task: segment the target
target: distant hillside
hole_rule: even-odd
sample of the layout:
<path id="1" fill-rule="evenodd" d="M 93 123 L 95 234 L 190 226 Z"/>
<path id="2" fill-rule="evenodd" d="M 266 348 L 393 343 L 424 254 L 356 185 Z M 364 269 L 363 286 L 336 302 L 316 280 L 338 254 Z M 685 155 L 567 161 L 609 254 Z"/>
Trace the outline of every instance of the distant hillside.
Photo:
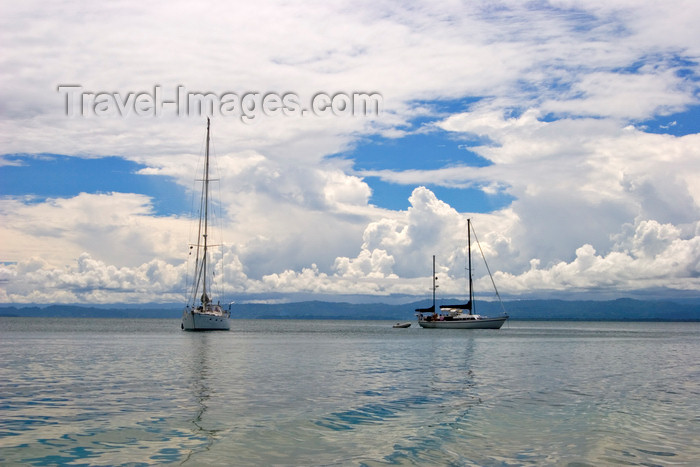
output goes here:
<path id="1" fill-rule="evenodd" d="M 553 300 L 533 300 L 513 301 L 506 303 L 506 308 L 509 314 L 515 319 L 552 320 L 619 321 L 700 321 L 700 302 L 688 303 L 680 303 L 669 301 L 643 301 L 625 298 L 611 301 L 575 301 Z M 497 303 L 491 302 L 480 304 L 480 313 L 487 314 L 500 308 Z"/>
<path id="2" fill-rule="evenodd" d="M 700 321 L 700 300 L 681 303 L 670 301 L 643 301 L 631 299 L 619 299 L 610 301 L 521 300 L 504 302 L 505 309 L 513 320 L 570 320 L 593 321 Z M 232 319 L 305 319 L 414 320 L 414 309 L 429 306 L 430 301 L 421 301 L 403 305 L 338 303 L 321 301 L 302 302 L 279 304 L 237 304 L 232 306 Z M 77 305 L 53 305 L 48 307 L 28 306 L 12 306 L 0 307 L 0 316 L 45 317 L 156 318 L 178 319 L 182 309 L 176 305 L 149 306 L 128 308 L 123 306 L 110 308 L 88 307 Z M 497 315 L 503 313 L 499 302 L 478 302 L 476 312 L 485 315 Z M 441 303 L 455 302 L 447 299 Z"/>
<path id="3" fill-rule="evenodd" d="M 168 318 L 180 318 L 182 310 L 176 307 L 170 308 L 111 308 L 89 307 L 78 305 L 51 305 L 46 307 L 30 306 L 12 306 L 4 307 L 0 306 L 0 316 L 33 317 L 85 318 L 153 318 L 157 319 Z"/>

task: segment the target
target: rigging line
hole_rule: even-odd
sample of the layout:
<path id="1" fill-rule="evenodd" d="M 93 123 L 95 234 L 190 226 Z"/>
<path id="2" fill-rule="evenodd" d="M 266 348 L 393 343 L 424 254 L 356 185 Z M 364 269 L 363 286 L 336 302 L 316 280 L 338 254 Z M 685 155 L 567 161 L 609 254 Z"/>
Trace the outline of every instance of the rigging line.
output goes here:
<path id="1" fill-rule="evenodd" d="M 199 222 L 197 224 L 197 239 L 195 255 L 195 266 L 191 294 L 193 307 L 196 303 L 199 289 L 203 281 L 206 285 L 206 278 L 203 278 L 204 268 L 204 264 L 206 261 L 206 246 L 201 245 L 202 237 L 202 231 L 204 226 L 204 235 L 206 235 L 206 219 L 207 199 L 204 188 L 200 191 L 198 211 Z M 206 155 L 207 150 L 206 143 L 209 131 L 207 133 L 200 149 L 200 155 L 204 152 L 204 158 L 200 157 L 198 160 L 196 173 L 201 170 L 203 174 L 202 180 L 195 178 L 193 184 L 200 182 L 205 183 L 207 166 Z M 193 208 L 194 206 L 195 194 L 197 190 L 193 190 Z M 203 223 L 203 215 L 205 218 Z"/>
<path id="2" fill-rule="evenodd" d="M 202 237 L 202 226 L 203 228 L 202 215 L 206 216 L 206 203 L 205 190 L 203 189 L 200 194 L 199 207 L 199 220 L 197 230 L 197 245 L 195 259 L 195 273 L 192 293 L 193 307 L 196 303 L 199 287 L 202 282 L 203 268 L 204 264 L 200 262 L 200 255 L 202 246 L 200 244 Z M 204 256 L 206 255 L 206 249 L 205 247 L 202 258 L 205 262 Z M 201 169 L 206 172 L 206 161 L 205 164 Z M 205 231 L 206 233 L 206 226 Z"/>
<path id="3" fill-rule="evenodd" d="M 195 175 L 192 181 L 191 197 L 190 216 L 193 218 L 198 217 L 200 221 L 196 223 L 190 221 L 189 238 L 193 238 L 195 229 L 197 230 L 196 243 L 189 243 L 190 247 L 187 264 L 186 282 L 189 284 L 192 280 L 189 295 L 191 296 L 187 298 L 188 303 L 191 297 L 193 306 L 195 305 L 198 291 L 201 280 L 200 262 L 201 234 L 201 221 L 203 199 L 203 195 L 202 191 L 197 189 L 198 182 L 203 182 Z M 197 174 L 203 171 L 204 154 L 206 149 L 206 134 L 201 141 L 199 153 L 196 163 L 194 173 Z M 191 279 L 189 275 L 190 267 L 190 261 L 194 259 L 194 268 Z M 192 247 L 196 247 L 194 258 L 192 253 Z M 195 201 L 199 198 L 197 207 L 195 207 Z"/>
<path id="4" fill-rule="evenodd" d="M 465 274 L 464 272 L 465 284 L 465 290 L 468 290 L 469 286 L 469 274 L 468 255 L 467 251 L 469 248 L 469 238 L 468 231 L 465 237 L 464 262 L 464 268 Z M 468 298 L 471 299 L 471 297 Z"/>
<path id="5" fill-rule="evenodd" d="M 193 219 L 201 217 L 202 198 L 198 183 L 202 181 L 195 175 L 192 181 L 191 196 L 190 215 Z M 203 166 L 201 165 L 204 160 L 204 156 L 206 141 L 206 136 L 202 139 L 198 156 L 196 160 L 195 169 L 193 173 L 197 174 L 203 171 Z M 193 237 L 195 228 L 195 224 L 193 221 L 190 225 L 189 238 Z M 202 239 L 197 235 L 197 244 Z M 199 197 L 199 203 L 195 204 L 195 203 Z"/>
<path id="6" fill-rule="evenodd" d="M 220 177 L 221 171 L 215 149 L 212 149 L 214 156 L 212 159 L 214 173 L 216 174 L 216 186 L 217 196 L 212 207 L 214 217 L 213 222 L 216 227 L 215 233 L 218 235 L 218 242 L 217 246 L 219 263 L 219 276 L 216 282 L 217 292 L 222 301 L 224 300 L 225 290 L 225 267 L 224 258 L 225 254 L 224 241 L 223 205 L 222 201 Z M 213 136 L 210 141 L 212 148 L 214 148 Z"/>
<path id="7" fill-rule="evenodd" d="M 477 236 L 473 226 L 471 228 L 480 251 L 482 258 L 483 259 L 490 278 L 496 294 L 499 300 L 499 302 L 504 313 L 507 313 L 503 304 L 503 302 L 498 291 L 494 280 L 492 276 L 491 272 L 484 254 Z"/>
<path id="8" fill-rule="evenodd" d="M 197 238 L 197 245 L 193 244 L 192 241 L 188 242 L 189 247 L 185 280 L 186 280 L 185 297 L 187 303 L 189 304 L 190 296 L 197 292 L 192 290 L 195 286 L 196 276 L 196 270 L 197 260 L 194 258 L 195 264 L 194 270 L 191 265 L 193 258 L 192 253 L 193 247 L 198 246 L 199 238 Z M 196 189 L 197 183 L 197 177 L 195 176 L 192 180 L 191 194 L 190 199 L 190 208 L 189 213 L 190 219 L 188 233 L 188 238 L 191 239 L 194 237 L 195 224 L 191 220 L 199 216 L 198 208 L 195 207 L 196 194 L 200 191 Z M 199 173 L 199 164 L 197 161 L 195 173 Z M 190 271 L 192 271 L 192 276 L 190 276 Z"/>
<path id="9" fill-rule="evenodd" d="M 215 146 L 215 139 L 212 131 L 209 138 L 210 172 L 215 174 L 216 178 L 209 178 L 209 182 L 216 182 L 216 189 L 219 195 L 214 199 L 210 200 L 210 206 L 212 217 L 211 223 L 215 227 L 213 236 L 218 236 L 218 244 L 208 244 L 208 246 L 216 246 L 220 255 L 216 255 L 219 259 L 219 276 L 216 281 L 212 281 L 211 288 L 216 287 L 217 294 L 224 300 L 225 290 L 225 271 L 224 258 L 225 256 L 223 206 L 221 192 L 220 176 L 221 172 Z M 214 268 L 212 268 L 212 275 L 216 277 L 216 266 L 217 262 L 214 262 Z"/>

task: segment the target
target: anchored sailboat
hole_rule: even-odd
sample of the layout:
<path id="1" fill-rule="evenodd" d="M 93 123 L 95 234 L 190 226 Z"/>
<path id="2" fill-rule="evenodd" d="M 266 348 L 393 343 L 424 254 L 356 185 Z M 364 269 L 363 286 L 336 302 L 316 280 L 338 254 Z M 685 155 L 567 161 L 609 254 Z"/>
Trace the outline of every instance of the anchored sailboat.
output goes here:
<path id="1" fill-rule="evenodd" d="M 471 239 L 472 228 L 470 219 L 468 219 L 467 231 L 468 257 L 468 272 L 469 298 L 468 302 L 464 304 L 448 305 L 440 305 L 440 312 L 437 312 L 435 306 L 436 277 L 435 270 L 435 256 L 433 256 L 433 266 L 432 283 L 433 299 L 432 306 L 428 308 L 416 309 L 416 313 L 419 325 L 424 328 L 472 329 L 500 329 L 503 324 L 508 318 L 507 314 L 497 317 L 491 318 L 473 313 L 474 309 L 474 298 L 472 278 Z M 495 284 L 489 270 L 489 274 L 495 289 Z"/>
<path id="2" fill-rule="evenodd" d="M 209 195 L 209 154 L 210 132 L 210 122 L 207 118 L 207 125 L 205 159 L 198 231 L 198 236 L 196 244 L 190 246 L 190 250 L 195 250 L 195 271 L 193 277 L 192 289 L 182 316 L 181 329 L 188 331 L 230 330 L 230 312 L 223 309 L 219 302 L 214 302 L 210 295 L 211 277 L 207 274 L 211 271 L 211 267 L 208 263 L 210 254 L 208 249 L 214 245 L 208 244 L 208 222 L 210 202 Z"/>

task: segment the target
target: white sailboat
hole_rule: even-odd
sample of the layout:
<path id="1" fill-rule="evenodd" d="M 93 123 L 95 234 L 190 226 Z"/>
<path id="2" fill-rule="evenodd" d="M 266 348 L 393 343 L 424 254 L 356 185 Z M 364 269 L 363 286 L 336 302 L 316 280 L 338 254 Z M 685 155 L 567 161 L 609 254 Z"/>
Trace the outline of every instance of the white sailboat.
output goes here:
<path id="1" fill-rule="evenodd" d="M 468 269 L 469 299 L 466 304 L 446 305 L 441 305 L 439 313 L 436 311 L 435 302 L 436 281 L 435 266 L 435 256 L 433 256 L 433 273 L 432 277 L 433 285 L 433 299 L 432 306 L 428 308 L 416 309 L 416 313 L 419 325 L 424 328 L 469 329 L 500 329 L 508 318 L 508 314 L 496 317 L 487 317 L 473 313 L 474 309 L 474 297 L 472 279 L 471 238 L 472 226 L 469 218 L 467 227 L 468 235 Z"/>
<path id="2" fill-rule="evenodd" d="M 224 310 L 219 301 L 215 303 L 210 294 L 210 290 L 212 279 L 209 261 L 209 248 L 215 245 L 208 244 L 208 222 L 210 202 L 209 195 L 209 154 L 210 132 L 210 122 L 207 118 L 207 125 L 205 159 L 198 231 L 196 244 L 189 246 L 195 253 L 195 268 L 192 287 L 187 303 L 182 315 L 181 330 L 191 331 L 230 330 L 230 311 Z"/>

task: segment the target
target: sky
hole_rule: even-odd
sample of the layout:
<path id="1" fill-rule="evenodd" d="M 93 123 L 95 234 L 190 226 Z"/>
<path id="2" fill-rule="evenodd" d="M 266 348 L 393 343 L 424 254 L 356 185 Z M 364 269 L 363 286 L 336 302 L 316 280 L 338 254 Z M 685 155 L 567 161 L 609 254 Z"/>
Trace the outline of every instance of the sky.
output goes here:
<path id="1" fill-rule="evenodd" d="M 696 2 L 597 1 L 407 2 L 378 1 L 258 2 L 50 2 L 1 0 L 0 11 L 0 303 L 63 303 L 102 304 L 185 303 L 193 211 L 204 145 L 207 116 L 211 116 L 217 227 L 221 233 L 216 280 L 228 298 L 236 301 L 273 302 L 313 298 L 388 302 L 421 299 L 430 296 L 432 255 L 436 256 L 439 298 L 466 296 L 466 224 L 470 217 L 502 298 L 699 298 L 700 277 L 700 5 Z M 485 267 L 475 261 L 474 282 L 479 297 L 494 298 Z"/>

